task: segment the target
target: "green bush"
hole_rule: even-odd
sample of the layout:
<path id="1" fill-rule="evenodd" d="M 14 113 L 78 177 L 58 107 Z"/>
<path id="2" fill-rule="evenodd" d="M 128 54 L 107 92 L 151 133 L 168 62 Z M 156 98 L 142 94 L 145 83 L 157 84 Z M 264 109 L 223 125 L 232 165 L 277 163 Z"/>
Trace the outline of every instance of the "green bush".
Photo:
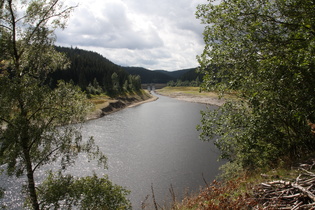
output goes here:
<path id="1" fill-rule="evenodd" d="M 60 173 L 54 174 L 50 172 L 48 178 L 39 187 L 39 199 L 41 208 L 44 209 L 52 208 L 57 209 L 70 209 L 75 207 L 81 209 L 131 209 L 131 203 L 126 197 L 129 193 L 129 191 L 119 186 L 112 183 L 107 176 L 100 178 L 95 175 L 85 177 L 77 178 L 70 175 L 63 175 Z"/>

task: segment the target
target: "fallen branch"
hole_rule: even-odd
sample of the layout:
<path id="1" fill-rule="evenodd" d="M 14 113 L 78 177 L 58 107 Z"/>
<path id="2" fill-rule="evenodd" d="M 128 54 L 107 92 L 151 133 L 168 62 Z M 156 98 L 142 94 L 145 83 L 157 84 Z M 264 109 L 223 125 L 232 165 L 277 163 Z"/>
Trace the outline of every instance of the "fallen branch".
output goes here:
<path id="1" fill-rule="evenodd" d="M 313 172 L 302 169 L 303 173 L 299 175 L 295 180 L 289 181 L 278 180 L 262 183 L 255 189 L 255 194 L 256 198 L 261 205 L 265 208 L 286 209 L 315 209 L 315 175 Z"/>
<path id="2" fill-rule="evenodd" d="M 314 203 L 315 201 L 315 195 L 313 193 L 301 186 L 293 183 L 292 186 L 293 187 L 298 189 L 304 193 L 311 199 L 312 199 Z"/>

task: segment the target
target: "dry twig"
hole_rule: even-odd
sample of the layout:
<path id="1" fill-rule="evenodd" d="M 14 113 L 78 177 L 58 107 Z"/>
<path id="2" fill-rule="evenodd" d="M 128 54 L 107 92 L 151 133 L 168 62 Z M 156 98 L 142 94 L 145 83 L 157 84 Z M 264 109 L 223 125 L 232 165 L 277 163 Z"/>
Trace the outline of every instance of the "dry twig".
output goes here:
<path id="1" fill-rule="evenodd" d="M 302 172 L 293 182 L 287 181 L 279 180 L 261 183 L 255 191 L 255 195 L 258 200 L 263 207 L 269 209 L 269 208 L 276 209 L 315 209 L 315 174 L 302 168 Z"/>

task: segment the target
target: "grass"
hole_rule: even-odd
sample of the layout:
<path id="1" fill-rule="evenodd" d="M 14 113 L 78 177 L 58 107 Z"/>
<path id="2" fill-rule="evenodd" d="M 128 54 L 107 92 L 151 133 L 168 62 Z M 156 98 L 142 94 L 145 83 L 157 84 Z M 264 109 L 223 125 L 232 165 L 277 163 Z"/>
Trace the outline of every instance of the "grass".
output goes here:
<path id="1" fill-rule="evenodd" d="M 117 100 L 116 98 L 112 98 L 107 95 L 103 94 L 99 95 L 91 95 L 91 98 L 88 100 L 94 104 L 94 110 L 97 110 L 102 109 L 108 106 L 110 102 L 116 102 Z M 118 95 L 117 98 L 126 98 L 124 99 L 132 98 L 139 101 L 147 99 L 150 97 L 151 97 L 149 93 L 147 91 L 143 90 L 139 92 L 137 92 L 127 93 L 123 95 Z"/>
<path id="2" fill-rule="evenodd" d="M 161 89 L 156 90 L 158 91 L 157 92 L 164 94 L 182 93 L 186 94 L 195 95 L 206 95 L 217 96 L 217 94 L 213 93 L 200 92 L 200 88 L 198 87 L 165 87 Z"/>
<path id="3" fill-rule="evenodd" d="M 90 99 L 89 99 L 94 105 L 96 110 L 97 109 L 101 109 L 108 106 L 111 101 L 113 101 L 113 98 L 112 100 L 109 96 L 102 94 L 100 95 L 92 95 Z"/>

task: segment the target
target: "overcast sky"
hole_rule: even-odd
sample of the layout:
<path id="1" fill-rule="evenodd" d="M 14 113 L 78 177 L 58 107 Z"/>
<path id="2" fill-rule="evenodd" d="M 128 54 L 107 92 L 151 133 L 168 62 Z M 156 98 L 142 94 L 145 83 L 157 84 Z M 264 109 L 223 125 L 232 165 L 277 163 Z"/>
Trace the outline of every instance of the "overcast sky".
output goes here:
<path id="1" fill-rule="evenodd" d="M 70 47 L 70 46 L 97 52 L 118 65 L 125 66 L 138 66 L 147 68 L 152 70 L 161 69 L 169 71 L 188 68 L 199 66 L 195 56 L 201 54 L 204 46 L 202 34 L 204 26 L 195 18 L 196 6 L 202 3 L 206 3 L 206 0 L 92 0 L 66 0 L 66 5 L 74 5 L 79 4 L 72 14 L 68 22 L 67 28 L 62 31 L 56 31 L 57 37 L 57 45 Z"/>

